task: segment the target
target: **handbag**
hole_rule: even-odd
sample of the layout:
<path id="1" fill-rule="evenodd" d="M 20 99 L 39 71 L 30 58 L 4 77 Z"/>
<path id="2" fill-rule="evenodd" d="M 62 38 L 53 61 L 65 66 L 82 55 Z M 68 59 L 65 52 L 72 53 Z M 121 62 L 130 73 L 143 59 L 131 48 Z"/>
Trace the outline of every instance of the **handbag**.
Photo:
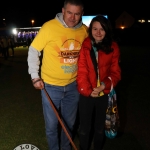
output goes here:
<path id="1" fill-rule="evenodd" d="M 113 85 L 112 83 L 110 93 L 108 95 L 108 104 L 106 112 L 105 127 L 105 133 L 106 137 L 110 138 L 111 139 L 115 138 L 117 136 L 118 128 L 120 125 L 118 110 L 117 103 L 117 98 L 116 93 L 113 87 Z M 111 80 L 110 76 L 109 79 Z"/>

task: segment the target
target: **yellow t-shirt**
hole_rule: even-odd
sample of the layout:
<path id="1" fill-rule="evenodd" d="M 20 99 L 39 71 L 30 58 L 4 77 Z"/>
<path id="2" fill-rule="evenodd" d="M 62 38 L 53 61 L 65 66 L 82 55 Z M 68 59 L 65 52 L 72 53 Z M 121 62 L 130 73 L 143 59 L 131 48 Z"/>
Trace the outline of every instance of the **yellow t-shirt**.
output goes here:
<path id="1" fill-rule="evenodd" d="M 45 23 L 39 31 L 39 32 L 36 36 L 31 45 L 33 47 L 39 51 L 43 50 L 43 54 L 41 70 L 41 77 L 46 83 L 60 86 L 64 86 L 76 80 L 77 72 L 77 62 L 80 49 L 83 41 L 88 35 L 87 30 L 87 26 L 83 25 L 79 28 L 75 29 L 71 28 L 65 28 L 58 20 L 54 19 Z"/>

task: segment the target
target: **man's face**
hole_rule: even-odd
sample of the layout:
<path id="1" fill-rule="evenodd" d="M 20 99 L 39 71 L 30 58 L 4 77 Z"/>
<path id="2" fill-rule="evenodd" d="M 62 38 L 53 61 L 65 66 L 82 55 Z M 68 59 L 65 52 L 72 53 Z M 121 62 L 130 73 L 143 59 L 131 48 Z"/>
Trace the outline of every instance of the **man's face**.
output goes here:
<path id="1" fill-rule="evenodd" d="M 76 26 L 79 22 L 83 14 L 83 10 L 82 6 L 80 6 L 72 5 L 68 3 L 65 8 L 62 8 L 62 10 L 63 18 L 65 22 L 68 27 L 72 27 Z"/>

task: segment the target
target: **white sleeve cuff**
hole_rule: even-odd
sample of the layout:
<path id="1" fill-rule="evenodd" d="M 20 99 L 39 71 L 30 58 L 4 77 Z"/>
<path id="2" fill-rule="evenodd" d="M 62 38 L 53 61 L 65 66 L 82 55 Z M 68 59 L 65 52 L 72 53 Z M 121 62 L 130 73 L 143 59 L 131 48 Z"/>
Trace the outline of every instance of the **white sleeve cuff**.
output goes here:
<path id="1" fill-rule="evenodd" d="M 40 78 L 38 74 L 39 73 L 31 73 L 31 79 L 38 78 Z"/>

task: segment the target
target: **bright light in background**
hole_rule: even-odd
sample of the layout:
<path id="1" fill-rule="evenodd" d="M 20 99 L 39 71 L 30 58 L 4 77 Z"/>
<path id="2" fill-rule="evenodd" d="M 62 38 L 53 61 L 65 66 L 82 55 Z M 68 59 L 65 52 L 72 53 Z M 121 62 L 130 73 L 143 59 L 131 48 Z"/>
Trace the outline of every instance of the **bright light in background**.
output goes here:
<path id="1" fill-rule="evenodd" d="M 123 29 L 126 27 L 122 26 L 119 28 Z"/>
<path id="2" fill-rule="evenodd" d="M 145 21 L 143 18 L 142 20 L 138 20 L 138 22 L 144 23 Z"/>
<path id="3" fill-rule="evenodd" d="M 12 33 L 16 35 L 17 34 L 17 30 L 15 28 L 14 30 L 13 28 Z"/>
<path id="4" fill-rule="evenodd" d="M 85 25 L 88 26 L 89 26 L 89 25 L 91 21 L 96 15 L 94 16 L 82 16 L 82 20 Z M 108 18 L 107 14 L 106 16 L 105 14 L 104 17 Z"/>
<path id="5" fill-rule="evenodd" d="M 82 16 L 82 20 L 85 25 L 88 26 L 89 26 L 89 25 L 91 21 L 95 16 Z"/>
<path id="6" fill-rule="evenodd" d="M 14 33 L 16 36 L 19 31 L 22 32 L 26 30 L 30 31 L 28 30 L 34 30 L 38 31 L 41 27 L 26 27 L 24 28 L 13 28 L 12 31 L 13 35 Z"/>
<path id="7" fill-rule="evenodd" d="M 31 20 L 31 21 L 33 27 L 34 21 L 34 20 Z"/>

